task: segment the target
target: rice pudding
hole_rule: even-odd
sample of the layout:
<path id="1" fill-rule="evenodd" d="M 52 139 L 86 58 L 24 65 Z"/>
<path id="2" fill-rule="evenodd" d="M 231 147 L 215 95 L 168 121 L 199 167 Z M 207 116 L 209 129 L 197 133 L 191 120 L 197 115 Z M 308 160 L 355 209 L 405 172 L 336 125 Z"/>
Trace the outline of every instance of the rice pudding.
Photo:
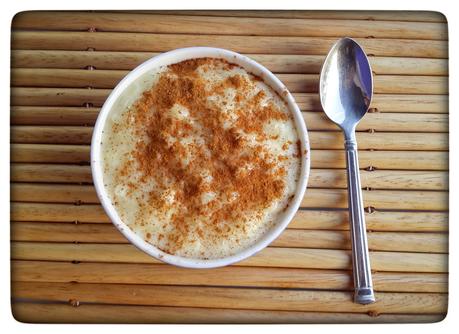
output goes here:
<path id="1" fill-rule="evenodd" d="M 147 89 L 140 92 L 126 108 L 119 108 L 110 114 L 104 127 L 101 148 L 104 186 L 121 220 L 146 241 L 167 253 L 183 257 L 201 259 L 217 259 L 232 255 L 254 244 L 272 227 L 280 213 L 287 208 L 296 190 L 301 164 L 301 151 L 299 138 L 291 113 L 282 98 L 259 78 L 249 73 L 241 67 L 218 58 L 198 58 L 159 68 L 149 76 Z"/>

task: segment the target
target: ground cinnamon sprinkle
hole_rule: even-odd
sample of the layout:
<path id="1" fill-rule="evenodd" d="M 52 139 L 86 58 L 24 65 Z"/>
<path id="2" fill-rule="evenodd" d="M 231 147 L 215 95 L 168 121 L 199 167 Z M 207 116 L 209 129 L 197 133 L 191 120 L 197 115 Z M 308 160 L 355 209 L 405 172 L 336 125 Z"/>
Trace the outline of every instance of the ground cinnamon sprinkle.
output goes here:
<path id="1" fill-rule="evenodd" d="M 289 119 L 289 115 L 282 111 L 273 103 L 266 103 L 264 91 L 248 98 L 252 83 L 240 75 L 233 75 L 213 87 L 198 73 L 198 69 L 205 71 L 218 64 L 230 69 L 237 66 L 221 60 L 203 58 L 185 61 L 169 66 L 151 89 L 147 90 L 127 114 L 134 119 L 135 136 L 146 139 L 137 142 L 132 161 L 124 163 L 119 170 L 120 177 L 139 171 L 141 184 L 128 183 L 130 191 L 143 188 L 143 184 L 155 183 L 157 187 L 148 193 L 148 204 L 152 210 L 166 214 L 175 208 L 170 218 L 174 228 L 159 234 L 158 239 L 168 241 L 162 244 L 163 251 L 173 254 L 182 248 L 184 244 L 198 242 L 206 237 L 219 240 L 236 232 L 246 230 L 245 222 L 259 212 L 268 207 L 285 193 L 286 185 L 285 176 L 287 171 L 278 163 L 288 158 L 281 156 L 273 156 L 261 143 L 249 144 L 243 134 L 252 134 L 260 141 L 269 139 L 263 127 L 272 120 L 285 121 Z M 220 96 L 229 88 L 236 89 L 235 119 L 219 110 L 220 106 L 209 102 L 212 96 Z M 171 110 L 188 113 L 182 117 L 172 114 Z M 291 143 L 285 143 L 281 148 L 286 151 Z M 199 141 L 186 141 L 191 138 L 199 137 Z M 197 240 L 189 237 L 191 232 Z M 295 154 L 302 154 L 297 148 Z"/>

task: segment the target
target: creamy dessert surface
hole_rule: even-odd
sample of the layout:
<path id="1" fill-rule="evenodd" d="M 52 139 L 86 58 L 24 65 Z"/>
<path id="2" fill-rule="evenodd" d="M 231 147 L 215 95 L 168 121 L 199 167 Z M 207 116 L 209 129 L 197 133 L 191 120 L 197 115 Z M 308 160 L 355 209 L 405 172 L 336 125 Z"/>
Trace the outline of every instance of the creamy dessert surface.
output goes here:
<path id="1" fill-rule="evenodd" d="M 148 242 L 167 253 L 190 258 L 212 259 L 230 256 L 255 243 L 269 230 L 288 205 L 295 192 L 301 164 L 300 142 L 291 113 L 283 100 L 259 78 L 238 66 L 216 58 L 199 58 L 167 66 L 149 74 L 148 87 L 134 97 L 134 102 L 124 108 L 117 108 L 110 115 L 105 125 L 102 143 L 102 164 L 107 192 L 122 221 Z"/>

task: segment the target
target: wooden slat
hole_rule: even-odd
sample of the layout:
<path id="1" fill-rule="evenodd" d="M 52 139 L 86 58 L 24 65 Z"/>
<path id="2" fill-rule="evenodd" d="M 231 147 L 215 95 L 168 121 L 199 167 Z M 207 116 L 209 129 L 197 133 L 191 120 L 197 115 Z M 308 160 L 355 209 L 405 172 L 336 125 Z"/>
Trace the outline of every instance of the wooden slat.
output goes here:
<path id="1" fill-rule="evenodd" d="M 131 70 L 150 58 L 159 54 L 154 52 L 121 52 L 99 51 L 76 51 L 54 50 L 11 50 L 11 66 L 15 68 L 54 68 L 85 69 L 90 66 L 99 70 Z M 442 59 L 397 57 L 373 57 L 369 58 L 374 74 L 411 75 L 448 75 L 448 59 Z M 321 55 L 292 55 L 246 54 L 251 58 L 265 66 L 273 72 L 282 73 L 296 73 L 315 74 L 319 73 L 325 57 Z"/>
<path id="2" fill-rule="evenodd" d="M 363 190 L 364 205 L 373 207 L 377 209 L 408 210 L 429 210 L 444 211 L 448 210 L 448 193 L 436 191 L 411 191 L 389 190 Z M 15 201 L 57 203 L 99 203 L 94 187 L 90 185 L 37 184 L 35 183 L 11 183 L 11 200 Z M 307 190 L 306 195 L 301 204 L 302 207 L 313 208 L 347 208 L 347 190 L 341 189 L 316 189 L 312 188 Z"/>
<path id="3" fill-rule="evenodd" d="M 321 20 L 321 29 L 317 29 L 317 19 L 297 19 L 291 18 L 287 20 L 275 18 L 259 18 L 225 17 L 173 15 L 138 14 L 71 12 L 60 12 L 28 11 L 15 16 L 12 25 L 12 29 L 58 30 L 85 31 L 92 28 L 98 31 L 125 32 L 137 32 L 191 34 L 247 35 L 272 36 L 329 36 L 338 37 L 345 36 L 362 37 L 422 39 L 447 40 L 447 28 L 444 23 L 424 22 L 420 23 L 380 21 L 373 21 L 371 25 L 357 20 L 335 20 L 325 19 Z"/>
<path id="4" fill-rule="evenodd" d="M 22 222 L 11 224 L 11 240 L 18 241 L 63 242 L 129 243 L 113 224 L 92 224 L 36 223 Z M 377 251 L 399 251 L 433 253 L 448 253 L 448 235 L 437 233 L 371 232 L 368 235 L 369 249 Z M 351 249 L 349 232 L 343 231 L 299 230 L 298 229 L 284 231 L 276 240 L 270 244 L 274 247 L 284 247 L 330 249 Z"/>
<path id="5" fill-rule="evenodd" d="M 35 162 L 68 163 L 89 163 L 90 157 L 90 146 L 74 145 L 58 145 L 36 144 L 12 144 L 10 149 L 11 151 L 11 162 Z"/>
<path id="6" fill-rule="evenodd" d="M 91 205 L 87 204 L 83 205 L 48 203 L 31 203 L 13 202 L 11 205 L 10 216 L 12 221 L 39 222 L 59 222 L 100 223 L 110 223 L 110 220 L 103 209 L 100 205 Z M 366 225 L 368 229 L 374 231 L 394 231 L 417 232 L 444 232 L 448 231 L 448 214 L 441 212 L 391 212 L 372 211 L 371 213 L 365 212 Z M 310 210 L 299 210 L 288 227 L 292 229 L 313 229 L 336 230 L 349 230 L 348 215 L 347 210 L 334 210 L 330 211 L 308 209 Z"/>
<path id="7" fill-rule="evenodd" d="M 448 114 L 408 113 L 399 113 L 378 112 L 374 113 L 367 113 L 363 119 L 357 124 L 357 131 L 363 131 L 372 129 L 376 131 L 418 132 L 421 128 L 425 132 L 448 132 L 449 119 Z M 338 127 L 329 120 L 325 113 L 321 112 L 303 112 L 303 116 L 308 129 L 313 131 L 320 130 L 328 131 L 338 130 Z M 11 114 L 14 116 L 14 112 Z"/>
<path id="8" fill-rule="evenodd" d="M 444 95 L 407 95 L 397 94 L 393 95 L 387 94 L 375 94 L 370 105 L 382 112 L 386 111 L 397 112 L 416 112 L 439 113 L 448 113 L 448 96 Z M 304 108 L 308 105 L 314 104 L 312 96 L 305 94 L 295 95 L 295 99 L 303 102 Z M 305 102 L 309 100 L 309 103 Z"/>
<path id="9" fill-rule="evenodd" d="M 232 49 L 237 52 L 263 54 L 268 50 L 273 54 L 301 54 L 322 55 L 327 54 L 332 44 L 336 42 L 336 37 L 289 37 L 255 36 L 233 36 L 174 34 L 130 33 L 100 32 L 35 31 L 13 31 L 11 49 L 49 50 L 84 50 L 93 49 L 99 51 L 146 51 L 159 52 L 179 48 L 200 45 L 210 45 L 217 47 Z M 448 58 L 448 52 L 447 41 L 396 39 L 356 38 L 368 54 L 378 56 L 419 57 L 426 58 Z"/>
<path id="10" fill-rule="evenodd" d="M 367 130 L 372 129 L 376 131 L 393 131 L 416 132 L 421 129 L 425 132 L 448 132 L 449 119 L 448 114 L 422 113 L 388 113 L 372 112 L 366 114 L 357 127 L 357 131 Z M 12 125 L 93 125 L 97 118 L 100 109 L 96 108 L 66 107 L 12 106 L 10 110 L 10 119 Z M 312 111 L 313 112 L 303 112 L 303 114 L 308 130 L 338 130 L 337 126 L 331 122 L 323 112 Z"/>
<path id="11" fill-rule="evenodd" d="M 12 284 L 13 297 L 39 299 L 45 298 L 50 300 L 66 302 L 72 298 L 83 302 L 170 306 L 201 307 L 223 307 L 233 309 L 293 310 L 304 311 L 353 312 L 402 313 L 445 313 L 447 308 L 447 295 L 441 294 L 417 293 L 385 293 L 381 292 L 376 294 L 377 303 L 366 305 L 353 304 L 351 292 L 337 292 L 298 290 L 294 291 L 284 290 L 233 288 L 200 287 L 199 293 L 192 287 L 111 284 L 107 285 L 103 284 L 65 283 L 17 282 Z"/>
<path id="12" fill-rule="evenodd" d="M 371 171 L 363 170 L 360 172 L 361 178 L 361 184 L 363 188 L 382 189 L 443 190 L 448 189 L 448 172 L 432 171 L 399 171 L 377 170 Z M 10 170 L 10 179 L 14 182 L 85 183 L 92 183 L 91 166 L 48 164 L 22 164 L 12 163 Z M 317 188 L 347 188 L 346 174 L 345 170 L 339 169 L 312 169 L 310 173 L 310 177 L 308 181 L 308 187 Z"/>
<path id="13" fill-rule="evenodd" d="M 89 103 L 93 106 L 101 107 L 111 90 L 107 89 L 102 89 L 36 88 L 13 87 L 11 90 L 11 104 L 22 106 L 84 106 L 85 103 Z M 414 95 L 392 94 L 374 94 L 371 107 L 376 108 L 381 112 L 415 112 L 438 113 L 448 113 L 448 95 Z M 295 93 L 293 95 L 298 105 L 303 111 L 314 110 L 321 110 L 321 106 L 318 95 L 314 93 Z"/>
<path id="14" fill-rule="evenodd" d="M 410 189 L 429 190 L 443 190 L 448 189 L 448 172 L 417 171 L 383 170 L 372 170 L 374 171 L 360 170 L 361 184 L 363 188 L 382 189 L 402 189 L 406 190 Z M 341 169 L 311 169 L 310 173 L 310 177 L 308 181 L 308 187 L 317 188 L 347 188 L 346 170 Z"/>
<path id="15" fill-rule="evenodd" d="M 389 133 L 377 132 L 371 133 L 359 132 L 356 134 L 359 149 L 392 150 L 448 150 L 448 136 L 440 133 Z M 311 149 L 340 149 L 344 146 L 342 133 L 336 132 L 313 131 L 308 131 Z"/>
<path id="16" fill-rule="evenodd" d="M 28 203 L 12 202 L 10 209 L 10 217 L 12 221 L 53 221 L 72 222 L 103 223 L 108 223 L 111 222 L 101 205 L 78 205 L 60 204 L 54 203 L 50 204 L 42 203 Z"/>
<path id="17" fill-rule="evenodd" d="M 19 88 L 11 88 L 11 104 L 16 105 L 35 106 L 33 105 L 56 106 L 77 106 L 81 107 L 86 104 L 90 104 L 90 106 L 102 106 L 111 91 L 107 89 L 68 89 L 46 88 Z"/>
<path id="18" fill-rule="evenodd" d="M 359 163 L 362 170 L 371 166 L 378 169 L 419 170 L 448 170 L 448 152 L 422 151 L 373 151 L 359 150 Z M 89 157 L 90 147 L 81 145 L 58 145 L 36 144 L 11 144 L 11 162 L 57 163 L 89 163 Z M 343 151 L 339 150 L 314 150 L 314 154 L 311 164 L 312 168 L 345 168 L 345 155 Z"/>
<path id="19" fill-rule="evenodd" d="M 268 324 L 281 323 L 301 324 L 308 323 L 428 323 L 441 321 L 445 316 L 444 314 L 385 314 L 372 316 L 361 313 L 348 313 L 277 311 L 247 310 L 238 310 L 211 308 L 158 307 L 154 306 L 101 305 L 85 304 L 75 307 L 68 304 L 56 303 L 49 303 L 43 304 L 14 302 L 11 307 L 15 319 L 22 322 L 41 323 L 112 323 L 188 323 L 219 323 L 223 324 L 232 323 L 264 323 Z"/>
<path id="20" fill-rule="evenodd" d="M 424 254 L 426 257 L 422 257 L 422 254 L 414 253 L 377 252 L 371 252 L 372 269 L 383 271 L 395 271 L 408 272 L 412 271 L 425 272 L 442 272 L 447 270 L 447 265 L 441 257 L 441 254 Z M 243 264 L 256 265 L 260 265 L 269 266 L 269 257 L 271 253 L 280 257 L 281 261 L 285 261 L 290 256 L 300 255 L 300 251 L 304 251 L 303 255 L 307 257 L 311 257 L 320 256 L 324 259 L 329 258 L 322 264 L 313 264 L 321 269 L 343 269 L 348 267 L 350 262 L 347 262 L 348 266 L 345 265 L 344 258 L 340 258 L 345 254 L 340 254 L 335 250 L 304 249 L 270 248 L 256 258 L 246 260 Z M 423 269 L 417 268 L 416 262 L 422 258 L 430 263 Z M 403 254 L 404 258 L 402 261 L 405 265 L 399 266 L 402 264 L 394 259 Z M 294 264 L 290 264 L 295 267 L 297 266 L 301 267 L 305 264 Z M 311 260 L 305 260 L 306 263 Z M 391 264 L 387 263 L 392 260 Z M 351 254 L 347 253 L 348 257 Z M 310 262 L 316 262 L 314 260 Z M 306 266 L 309 267 L 308 263 Z M 333 262 L 338 261 L 338 263 Z"/>
<path id="21" fill-rule="evenodd" d="M 59 87 L 82 88 L 86 87 L 99 88 L 114 88 L 117 83 L 129 72 L 122 70 L 93 70 L 65 69 L 13 68 L 11 71 L 11 86 L 40 87 Z M 374 93 L 417 94 L 448 94 L 448 78 L 443 76 L 405 76 L 383 75 L 376 75 L 374 78 Z M 278 78 L 282 81 L 291 92 L 298 93 L 317 93 L 319 89 L 319 74 L 277 74 Z"/>
<path id="22" fill-rule="evenodd" d="M 64 261 L 127 263 L 159 263 L 159 261 L 141 251 L 131 244 L 102 244 L 48 243 L 25 242 L 11 242 L 11 259 L 18 260 Z M 337 269 L 351 269 L 351 256 L 348 250 L 308 249 L 292 248 L 268 247 L 255 255 L 243 261 L 237 263 L 236 266 L 247 266 L 283 268 Z M 372 270 L 379 271 L 414 272 L 421 272 L 444 273 L 448 271 L 448 256 L 444 254 L 428 253 L 389 252 L 371 251 L 370 256 Z"/>
<path id="23" fill-rule="evenodd" d="M 448 63 L 447 59 L 416 58 L 390 57 L 370 57 L 370 62 L 372 70 L 375 74 L 396 74 L 403 75 L 401 74 L 410 75 L 448 75 Z M 424 67 L 421 69 L 417 67 Z"/>
<path id="24" fill-rule="evenodd" d="M 288 19 L 292 18 L 311 19 L 315 19 L 319 22 L 323 19 L 333 19 L 348 20 L 350 19 L 372 21 L 376 20 L 389 21 L 427 22 L 447 22 L 446 18 L 441 12 L 427 11 L 385 11 L 379 10 L 375 11 L 361 10 L 315 10 L 311 11 L 301 10 L 181 10 L 143 10 L 141 11 L 134 11 L 138 13 L 147 13 L 185 15 L 198 15 L 215 16 L 219 17 L 224 16 L 249 17 L 269 17 L 284 18 Z"/>
<path id="25" fill-rule="evenodd" d="M 448 213 L 420 212 L 380 212 L 376 211 L 371 213 L 366 213 L 366 224 L 368 229 L 375 231 L 406 231 L 427 232 L 442 231 L 444 232 L 448 230 Z M 335 213 L 333 214 L 329 214 L 327 218 L 330 219 L 333 217 L 342 217 L 344 213 Z M 346 228 L 348 228 L 347 217 L 345 220 L 346 224 Z M 309 213 L 306 212 L 303 214 L 307 215 Z M 301 216 L 302 212 L 298 215 Z M 326 221 L 325 217 L 323 220 Z"/>
<path id="26" fill-rule="evenodd" d="M 150 58 L 160 54 L 155 52 L 120 52 L 98 51 L 77 51 L 55 50 L 11 50 L 11 66 L 14 68 L 58 68 L 81 69 L 85 69 L 92 65 L 95 69 L 106 70 L 111 70 L 115 69 L 122 70 L 131 70 Z M 314 64 L 318 63 L 322 56 L 311 56 L 319 59 L 311 58 L 310 62 Z M 289 68 L 287 64 L 278 68 Z M 263 55 L 271 58 L 273 56 L 267 55 Z M 299 70 L 297 64 L 294 68 Z"/>
<path id="27" fill-rule="evenodd" d="M 391 150 L 448 150 L 448 135 L 440 133 L 391 133 L 377 132 L 373 133 L 361 132 L 357 132 L 357 139 L 360 149 Z M 18 126 L 11 126 L 11 143 L 18 143 L 60 144 L 90 144 L 92 136 L 93 127 L 65 126 Z M 312 149 L 341 149 L 345 146 L 342 134 L 338 132 L 309 131 L 308 135 Z"/>
<path id="28" fill-rule="evenodd" d="M 10 180 L 16 182 L 39 182 L 62 183 L 92 183 L 92 175 L 90 166 L 69 165 L 47 164 L 11 164 L 10 171 Z"/>
<path id="29" fill-rule="evenodd" d="M 93 128 L 91 127 L 53 126 L 11 126 L 11 142 L 16 143 L 23 143 L 62 144 L 90 144 L 92 136 Z"/>
<path id="30" fill-rule="evenodd" d="M 368 234 L 369 248 L 373 250 L 379 250 L 388 251 L 392 248 L 396 248 L 401 251 L 412 251 L 431 253 L 429 252 L 438 253 L 448 253 L 448 234 L 430 233 L 420 233 L 418 232 L 414 233 L 392 232 L 372 232 Z M 347 236 L 347 233 L 343 235 Z M 350 242 L 349 244 L 349 250 L 350 248 Z M 327 248 L 333 248 L 332 246 Z"/>
<path id="31" fill-rule="evenodd" d="M 368 151 L 359 149 L 359 164 L 361 169 L 371 167 L 378 169 L 421 170 L 448 170 L 448 152 L 420 151 Z M 343 151 L 339 150 L 322 150 L 316 149 L 311 152 L 311 166 L 314 168 L 345 168 L 345 155 Z"/>
<path id="32" fill-rule="evenodd" d="M 49 223 L 40 223 L 16 222 L 11 224 L 11 241 L 31 241 L 54 242 L 83 242 L 106 243 L 128 243 L 128 240 L 111 224 L 93 224 Z"/>
<path id="33" fill-rule="evenodd" d="M 448 95 L 417 95 L 395 94 L 374 94 L 371 103 L 370 107 L 375 108 L 380 112 L 398 112 L 409 113 L 414 112 L 437 113 L 448 113 Z M 311 111 L 321 110 L 321 106 L 318 93 L 293 93 L 296 102 L 303 111 Z"/>
<path id="34" fill-rule="evenodd" d="M 417 191 L 373 190 L 369 191 L 363 190 L 363 196 L 364 206 L 370 206 L 379 209 L 386 209 L 431 210 L 448 210 L 448 193 L 435 191 Z M 302 207 L 315 208 L 321 207 L 334 208 L 347 208 L 347 190 L 335 189 L 308 189 L 304 198 L 301 204 Z"/>
<path id="35" fill-rule="evenodd" d="M 13 183 L 11 186 L 11 200 L 14 201 L 42 202 L 53 203 L 99 203 L 99 200 L 92 185 L 57 185 L 41 184 Z"/>
<path id="36" fill-rule="evenodd" d="M 18 124 L 19 125 L 94 125 L 100 110 L 100 108 L 68 107 L 50 107 L 22 106 L 12 106 L 10 109 L 10 120 L 12 125 Z M 438 116 L 445 117 L 445 115 L 432 114 L 432 118 L 434 125 L 442 120 L 438 120 Z"/>
<path id="37" fill-rule="evenodd" d="M 385 232 L 371 232 L 367 234 L 368 240 L 368 246 L 370 250 L 379 251 L 397 251 L 435 253 L 448 253 L 448 235 L 436 233 L 423 233 Z M 328 231 L 306 230 L 285 230 L 270 246 L 279 247 L 286 247 L 330 249 L 351 249 L 350 238 L 349 232 L 345 231 Z M 37 233 L 45 236 L 45 229 L 43 229 Z M 109 225 L 114 234 L 116 228 Z M 70 225 L 58 224 L 58 226 L 72 226 Z M 117 235 L 114 239 L 120 239 Z M 32 224 L 28 226 L 39 225 L 37 224 Z M 106 226 L 99 224 L 95 226 Z"/>
<path id="38" fill-rule="evenodd" d="M 352 274 L 348 271 L 300 269 L 243 267 L 228 267 L 212 269 L 196 270 L 185 269 L 167 265 L 135 264 L 83 263 L 76 264 L 61 262 L 29 261 L 12 261 L 12 281 L 35 282 L 53 282 L 64 283 L 69 282 L 114 284 L 112 283 L 135 284 L 190 285 L 227 286 L 298 288 L 329 290 L 352 290 Z M 422 273 L 404 273 L 376 272 L 373 277 L 375 291 L 400 292 L 435 292 L 442 293 L 447 292 L 448 274 Z"/>
<path id="39" fill-rule="evenodd" d="M 99 88 L 114 88 L 116 85 L 128 72 L 119 70 L 86 70 L 52 69 L 45 69 L 37 68 L 33 69 L 23 68 L 16 68 L 11 70 L 11 85 L 14 86 L 39 87 L 59 87 L 82 88 L 86 87 Z"/>
<path id="40" fill-rule="evenodd" d="M 412 76 L 378 75 L 374 75 L 374 93 L 397 94 L 448 94 L 448 78 L 441 76 Z M 303 83 L 297 79 L 299 78 L 291 78 L 292 82 L 289 84 L 294 88 L 292 92 L 303 92 L 303 90 L 299 90 L 296 85 L 300 85 Z M 296 79 L 300 82 L 292 81 Z M 312 92 L 318 92 L 318 89 Z"/>

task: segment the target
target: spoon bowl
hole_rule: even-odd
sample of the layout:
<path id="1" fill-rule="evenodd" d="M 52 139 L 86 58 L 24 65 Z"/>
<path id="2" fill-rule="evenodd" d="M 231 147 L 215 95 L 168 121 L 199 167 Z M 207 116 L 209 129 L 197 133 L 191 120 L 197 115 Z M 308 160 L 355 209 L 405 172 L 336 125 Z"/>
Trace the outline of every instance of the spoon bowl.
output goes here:
<path id="1" fill-rule="evenodd" d="M 373 85 L 372 72 L 368 59 L 363 50 L 353 39 L 347 38 L 342 38 L 331 49 L 324 63 L 320 78 L 320 95 L 322 107 L 329 118 L 346 132 L 353 132 L 357 124 L 366 113 L 369 107 L 371 101 L 373 90 Z"/>

